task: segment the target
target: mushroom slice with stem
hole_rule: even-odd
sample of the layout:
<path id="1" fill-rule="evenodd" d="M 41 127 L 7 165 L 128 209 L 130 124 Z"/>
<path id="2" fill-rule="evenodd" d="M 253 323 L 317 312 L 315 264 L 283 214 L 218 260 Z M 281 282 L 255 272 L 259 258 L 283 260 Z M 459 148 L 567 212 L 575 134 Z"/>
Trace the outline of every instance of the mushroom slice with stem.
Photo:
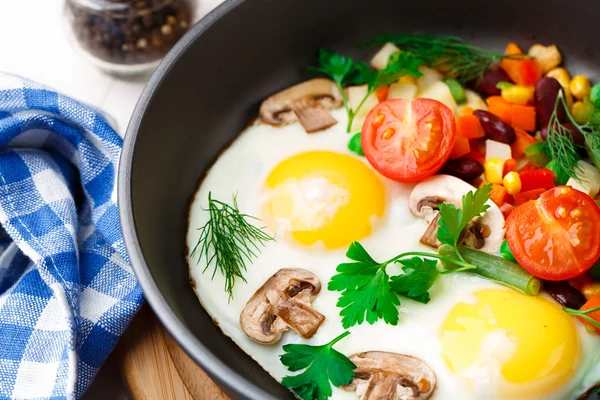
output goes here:
<path id="1" fill-rule="evenodd" d="M 411 356 L 388 352 L 378 351 L 369 351 L 355 354 L 348 358 L 357 366 L 354 370 L 356 375 L 348 386 L 342 387 L 343 390 L 356 392 L 360 400 L 377 400 L 381 399 L 392 400 L 425 400 L 430 398 L 435 390 L 436 384 L 436 375 L 427 364 L 419 359 Z"/>
<path id="2" fill-rule="evenodd" d="M 258 289 L 247 303 L 240 316 L 240 324 L 243 331 L 253 340 L 262 344 L 271 344 L 276 342 L 280 339 L 283 332 L 291 328 L 304 338 L 309 338 L 314 335 L 325 317 L 311 307 L 311 302 L 321 289 L 320 280 L 312 273 L 303 269 L 288 268 L 281 269 L 272 276 Z"/>
<path id="3" fill-rule="evenodd" d="M 330 127 L 336 124 L 337 120 L 332 116 L 330 110 L 342 106 L 342 97 L 340 91 L 333 81 L 323 78 L 317 78 L 296 85 L 275 94 L 264 100 L 260 108 L 260 117 L 263 122 L 276 126 L 286 125 L 298 121 L 303 126 L 307 133 L 313 133 Z"/>
<path id="4" fill-rule="evenodd" d="M 411 193 L 409 200 L 409 208 L 414 215 L 425 219 L 429 226 L 421 239 L 421 243 L 438 248 L 440 244 L 437 240 L 437 231 L 439 215 L 439 204 L 444 203 L 452 204 L 457 208 L 462 208 L 462 197 L 475 188 L 461 179 L 448 175 L 435 175 L 417 184 Z M 504 239 L 505 233 L 505 218 L 496 204 L 488 200 L 489 209 L 480 217 L 473 220 L 463 232 L 460 243 L 493 254 L 497 253 Z"/>

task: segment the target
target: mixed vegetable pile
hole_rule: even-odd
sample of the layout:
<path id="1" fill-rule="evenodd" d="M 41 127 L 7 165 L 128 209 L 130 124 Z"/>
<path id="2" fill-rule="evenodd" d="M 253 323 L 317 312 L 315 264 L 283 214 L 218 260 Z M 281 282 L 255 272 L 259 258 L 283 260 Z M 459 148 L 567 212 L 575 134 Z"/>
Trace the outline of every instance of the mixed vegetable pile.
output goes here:
<path id="1" fill-rule="evenodd" d="M 427 244 L 437 248 L 437 252 L 406 252 L 384 262 L 375 261 L 362 245 L 354 241 L 346 253 L 351 261 L 339 265 L 327 288 L 341 293 L 337 304 L 345 330 L 366 320 L 370 325 L 379 320 L 392 325 L 399 324 L 398 307 L 403 296 L 426 304 L 430 299 L 429 289 L 442 275 L 464 271 L 491 279 L 529 295 L 537 295 L 542 287 L 571 314 L 600 334 L 600 198 L 596 197 L 600 190 L 600 83 L 593 86 L 583 74 L 572 78 L 560 65 L 563 59 L 556 46 L 533 45 L 526 54 L 515 44 L 510 42 L 502 54 L 475 47 L 456 37 L 402 34 L 379 37 L 365 46 L 382 46 L 369 64 L 328 50 L 320 50 L 318 66 L 310 69 L 330 77 L 337 91 L 329 97 L 341 103 L 348 116 L 349 149 L 367 160 L 381 175 L 399 182 L 425 182 L 436 174 L 450 175 L 471 184 L 474 190 L 466 192 L 455 205 L 444 201 L 425 205 L 435 211 L 435 218 L 429 222 L 434 231 Z M 227 277 L 227 291 L 231 294 L 236 276 L 243 279 L 245 263 L 265 241 L 274 239 L 250 227 L 236 208 L 209 198 L 209 212 L 220 217 L 209 220 L 199 241 L 199 252 Z M 332 394 L 330 385 L 348 387 L 356 376 L 354 362 L 333 349 L 333 345 L 345 337 L 348 331 L 324 346 L 287 345 L 281 360 L 291 371 L 305 371 L 282 381 L 304 399 L 326 399 Z M 329 88 L 327 82 L 319 81 L 320 89 L 312 103 L 303 100 L 302 112 L 291 106 L 301 124 L 310 132 L 329 127 L 336 122 L 323 111 L 334 103 L 321 102 Z M 475 232 L 475 243 L 491 235 L 477 223 L 494 203 L 506 220 L 506 236 L 499 248 L 491 252 L 465 239 L 468 230 Z M 315 322 L 306 336 L 288 322 L 303 337 L 311 337 L 325 317 L 315 312 Z M 403 273 L 390 277 L 385 268 L 392 263 L 400 263 Z M 276 124 L 281 111 L 271 107 L 270 123 Z M 314 109 L 306 113 L 307 103 Z M 318 293 L 313 283 L 311 293 Z"/>

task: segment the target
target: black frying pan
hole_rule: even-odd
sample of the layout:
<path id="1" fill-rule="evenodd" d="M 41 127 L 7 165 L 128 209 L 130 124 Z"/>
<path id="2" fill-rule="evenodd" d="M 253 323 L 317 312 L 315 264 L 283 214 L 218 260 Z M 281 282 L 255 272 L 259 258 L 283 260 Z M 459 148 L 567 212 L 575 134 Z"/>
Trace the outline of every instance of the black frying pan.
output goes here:
<path id="1" fill-rule="evenodd" d="M 228 0 L 194 27 L 169 54 L 153 75 L 136 108 L 127 132 L 119 173 L 119 200 L 125 241 L 135 270 L 147 299 L 160 319 L 181 345 L 218 383 L 231 397 L 263 400 L 276 398 L 293 399 L 292 395 L 275 381 L 220 331 L 200 305 L 188 282 L 185 241 L 188 206 L 202 176 L 220 152 L 257 115 L 259 103 L 271 94 L 309 77 L 306 66 L 313 64 L 319 48 L 326 47 L 357 55 L 355 45 L 380 33 L 401 32 L 420 32 L 458 35 L 478 45 L 501 51 L 509 40 L 518 42 L 525 48 L 534 43 L 557 44 L 565 56 L 570 73 L 585 73 L 597 82 L 600 77 L 598 19 L 600 15 L 600 2 L 593 0 L 507 0 L 497 1 L 463 0 Z"/>

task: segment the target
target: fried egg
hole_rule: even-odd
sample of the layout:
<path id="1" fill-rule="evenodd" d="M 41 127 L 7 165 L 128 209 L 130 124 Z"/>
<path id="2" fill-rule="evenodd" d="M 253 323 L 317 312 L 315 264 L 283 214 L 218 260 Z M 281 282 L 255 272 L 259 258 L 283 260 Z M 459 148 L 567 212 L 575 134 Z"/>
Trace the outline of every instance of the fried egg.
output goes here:
<path id="1" fill-rule="evenodd" d="M 224 333 L 278 381 L 291 374 L 280 361 L 282 346 L 289 343 L 325 344 L 344 331 L 336 304 L 340 293 L 326 290 L 338 264 L 348 261 L 345 254 L 350 243 L 358 239 L 376 260 L 386 260 L 404 251 L 432 251 L 418 241 L 427 227 L 424 220 L 415 217 L 409 212 L 408 201 L 413 185 L 394 182 L 379 175 L 363 157 L 358 157 L 347 149 L 349 135 L 344 132 L 346 117 L 342 109 L 332 113 L 339 123 L 322 132 L 307 135 L 298 123 L 278 128 L 258 123 L 248 127 L 218 159 L 201 184 L 191 207 L 187 246 L 192 250 L 198 241 L 200 228 L 209 220 L 206 211 L 209 191 L 214 199 L 229 202 L 236 193 L 240 212 L 260 218 L 255 224 L 275 236 L 248 265 L 245 282 L 237 279 L 231 301 L 225 291 L 225 279 L 219 272 L 212 278 L 212 267 L 205 272 L 205 261 L 189 256 L 190 275 L 200 302 Z M 466 273 L 456 273 L 439 278 L 430 291 L 431 301 L 425 305 L 401 297 L 400 320 L 396 327 L 380 321 L 350 327 L 351 334 L 335 346 L 337 350 L 347 355 L 373 350 L 387 351 L 414 356 L 426 362 L 437 375 L 437 387 L 432 399 L 574 399 L 600 379 L 600 338 L 586 331 L 580 323 L 563 312 L 553 300 L 545 295 L 529 297 L 480 277 Z M 259 344 L 250 339 L 240 327 L 240 314 L 248 301 L 270 276 L 282 268 L 300 268 L 312 272 L 321 280 L 322 289 L 311 305 L 326 318 L 312 339 L 304 339 L 292 331 L 285 332 L 280 341 L 272 345 Z M 357 399 L 357 394 L 333 387 L 333 399 Z M 389 265 L 389 275 L 401 273 L 398 266 Z"/>

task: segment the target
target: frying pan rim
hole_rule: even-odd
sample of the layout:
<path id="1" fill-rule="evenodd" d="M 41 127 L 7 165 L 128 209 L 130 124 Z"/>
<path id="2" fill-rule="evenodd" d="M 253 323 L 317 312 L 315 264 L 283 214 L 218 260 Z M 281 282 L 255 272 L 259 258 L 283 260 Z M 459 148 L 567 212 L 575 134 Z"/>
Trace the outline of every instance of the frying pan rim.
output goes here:
<path id="1" fill-rule="evenodd" d="M 156 92 L 171 69 L 191 45 L 206 31 L 228 13 L 247 0 L 226 0 L 194 25 L 177 43 L 155 70 L 144 89 L 134 109 L 125 134 L 118 170 L 118 194 L 119 214 L 125 246 L 129 255 L 130 261 L 146 299 L 162 324 L 189 356 L 226 390 L 232 396 L 254 400 L 277 400 L 261 388 L 238 374 L 224 363 L 195 337 L 175 314 L 162 294 L 151 274 L 141 249 L 135 224 L 132 203 L 131 171 L 136 141 L 143 117 Z"/>

